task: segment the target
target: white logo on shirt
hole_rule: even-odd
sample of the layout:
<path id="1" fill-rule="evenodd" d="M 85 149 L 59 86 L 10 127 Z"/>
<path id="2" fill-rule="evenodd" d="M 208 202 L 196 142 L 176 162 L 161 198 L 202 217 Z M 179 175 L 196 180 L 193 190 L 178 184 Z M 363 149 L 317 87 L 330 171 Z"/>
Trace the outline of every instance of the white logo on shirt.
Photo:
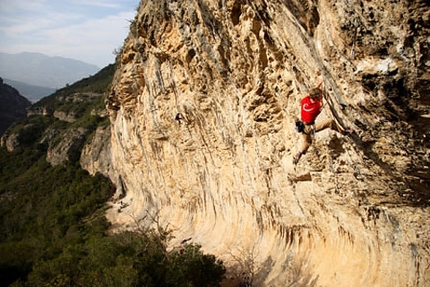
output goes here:
<path id="1" fill-rule="evenodd" d="M 306 112 L 311 112 L 316 109 L 313 108 L 308 109 L 310 108 L 308 108 L 309 104 L 304 104 L 303 106 L 303 110 Z"/>

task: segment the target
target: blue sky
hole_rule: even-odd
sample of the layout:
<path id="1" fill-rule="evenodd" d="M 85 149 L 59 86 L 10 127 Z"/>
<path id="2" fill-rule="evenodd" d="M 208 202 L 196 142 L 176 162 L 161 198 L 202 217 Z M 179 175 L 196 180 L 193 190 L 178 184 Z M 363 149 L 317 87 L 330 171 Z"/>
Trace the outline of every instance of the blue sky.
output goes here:
<path id="1" fill-rule="evenodd" d="M 80 60 L 102 68 L 114 62 L 115 56 L 112 51 L 120 48 L 128 34 L 130 20 L 134 19 L 140 0 L 0 0 L 0 52 L 8 53 L 35 52 L 51 56 L 60 56 Z"/>

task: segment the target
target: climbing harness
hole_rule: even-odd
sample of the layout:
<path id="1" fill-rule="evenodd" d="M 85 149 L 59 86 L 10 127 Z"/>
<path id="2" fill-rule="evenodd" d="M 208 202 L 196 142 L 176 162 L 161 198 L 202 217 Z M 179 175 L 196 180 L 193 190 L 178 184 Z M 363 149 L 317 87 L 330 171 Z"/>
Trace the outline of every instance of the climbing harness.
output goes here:
<path id="1" fill-rule="evenodd" d="M 303 133 L 304 129 L 304 123 L 300 120 L 298 120 L 295 122 L 295 126 L 298 133 Z"/>

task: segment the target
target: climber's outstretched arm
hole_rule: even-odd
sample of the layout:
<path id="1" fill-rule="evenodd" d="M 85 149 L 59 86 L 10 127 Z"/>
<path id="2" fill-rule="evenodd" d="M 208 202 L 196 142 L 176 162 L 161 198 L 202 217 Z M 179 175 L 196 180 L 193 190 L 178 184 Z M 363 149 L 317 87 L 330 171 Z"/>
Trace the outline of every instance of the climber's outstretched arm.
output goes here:
<path id="1" fill-rule="evenodd" d="M 322 80 L 317 84 L 316 88 L 317 88 L 321 89 L 322 93 L 319 100 L 320 100 L 321 104 L 321 110 L 322 110 L 324 106 L 324 102 L 323 102 L 325 91 L 321 87 L 324 82 L 324 79 L 320 79 Z"/>

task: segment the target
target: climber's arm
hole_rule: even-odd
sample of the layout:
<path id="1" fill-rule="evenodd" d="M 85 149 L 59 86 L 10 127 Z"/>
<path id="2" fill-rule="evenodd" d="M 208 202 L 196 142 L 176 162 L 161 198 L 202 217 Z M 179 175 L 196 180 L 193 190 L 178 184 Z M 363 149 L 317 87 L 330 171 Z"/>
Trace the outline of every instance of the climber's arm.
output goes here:
<path id="1" fill-rule="evenodd" d="M 319 100 L 321 104 L 320 112 L 323 108 L 323 104 L 324 106 L 323 100 L 325 91 L 321 87 L 324 82 L 324 79 L 320 79 L 322 80 L 317 84 L 316 88 L 317 88 L 321 89 L 322 93 L 319 98 Z"/>

